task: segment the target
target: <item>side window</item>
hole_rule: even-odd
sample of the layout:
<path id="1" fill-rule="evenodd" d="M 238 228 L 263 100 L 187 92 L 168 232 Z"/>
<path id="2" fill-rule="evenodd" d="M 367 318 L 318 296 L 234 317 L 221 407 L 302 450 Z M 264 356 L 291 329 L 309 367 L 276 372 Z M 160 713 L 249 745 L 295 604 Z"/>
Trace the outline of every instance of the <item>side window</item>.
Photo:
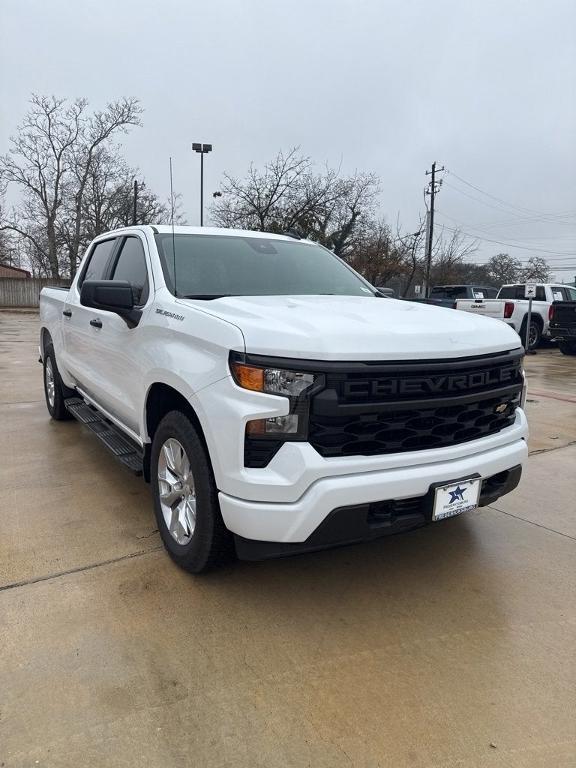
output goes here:
<path id="1" fill-rule="evenodd" d="M 96 244 L 93 249 L 90 256 L 84 272 L 79 281 L 79 286 L 86 280 L 99 280 L 104 279 L 106 268 L 110 257 L 116 243 L 116 239 L 106 240 Z"/>
<path id="2" fill-rule="evenodd" d="M 498 294 L 498 298 L 505 299 L 512 299 L 516 298 L 515 286 L 507 286 L 502 288 L 501 288 Z"/>
<path id="3" fill-rule="evenodd" d="M 139 238 L 135 237 L 126 237 L 115 266 L 112 277 L 113 280 L 124 280 L 130 282 L 133 288 L 135 305 L 141 305 L 145 304 L 148 298 L 149 291 L 148 286 L 148 274 L 145 256 L 142 244 Z"/>
<path id="4" fill-rule="evenodd" d="M 535 300 L 538 301 L 546 301 L 546 296 L 545 289 L 543 285 L 538 285 L 536 288 L 536 295 Z"/>
<path id="5" fill-rule="evenodd" d="M 574 288 L 567 287 L 563 290 L 565 290 L 567 295 L 567 300 L 572 301 L 576 301 L 576 289 Z"/>

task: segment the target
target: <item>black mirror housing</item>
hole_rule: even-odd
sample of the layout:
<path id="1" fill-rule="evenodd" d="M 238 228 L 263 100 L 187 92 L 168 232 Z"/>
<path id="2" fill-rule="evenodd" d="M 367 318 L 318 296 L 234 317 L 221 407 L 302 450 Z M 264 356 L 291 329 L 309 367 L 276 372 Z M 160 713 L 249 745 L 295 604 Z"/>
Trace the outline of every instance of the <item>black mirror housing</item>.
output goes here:
<path id="1" fill-rule="evenodd" d="M 84 306 L 102 310 L 110 311 L 122 315 L 129 313 L 134 309 L 134 298 L 131 284 L 127 281 L 101 280 L 89 280 L 83 282 L 80 294 L 80 303 Z"/>

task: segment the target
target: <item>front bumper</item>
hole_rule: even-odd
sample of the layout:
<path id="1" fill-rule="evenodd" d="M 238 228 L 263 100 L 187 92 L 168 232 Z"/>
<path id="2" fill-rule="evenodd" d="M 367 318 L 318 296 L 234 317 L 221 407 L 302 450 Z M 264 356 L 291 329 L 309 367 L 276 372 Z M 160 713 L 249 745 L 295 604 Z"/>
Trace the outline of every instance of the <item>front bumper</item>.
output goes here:
<path id="1" fill-rule="evenodd" d="M 432 521 L 434 498 L 434 489 L 430 488 L 426 495 L 398 501 L 381 502 L 343 507 L 333 510 L 308 538 L 305 542 L 299 543 L 272 542 L 249 539 L 236 535 L 235 539 L 237 554 L 242 560 L 260 560 L 295 555 L 343 545 L 364 542 L 420 527 Z M 485 506 L 501 496 L 513 490 L 519 483 L 522 470 L 521 466 L 517 466 L 484 480 L 478 506 Z"/>
<path id="2" fill-rule="evenodd" d="M 396 455 L 396 466 L 385 469 L 321 477 L 311 484 L 297 500 L 289 503 L 248 500 L 220 492 L 219 497 L 222 516 L 228 529 L 243 539 L 282 543 L 304 543 L 333 511 L 343 507 L 353 507 L 391 500 L 399 500 L 426 496 L 433 485 L 476 475 L 486 479 L 520 466 L 527 459 L 528 449 L 524 436 L 501 445 L 454 458 L 446 458 L 446 451 L 436 451 L 437 456 L 442 453 L 442 459 L 425 463 L 399 465 L 405 457 Z M 488 438 L 479 442 L 490 442 L 494 438 Z"/>

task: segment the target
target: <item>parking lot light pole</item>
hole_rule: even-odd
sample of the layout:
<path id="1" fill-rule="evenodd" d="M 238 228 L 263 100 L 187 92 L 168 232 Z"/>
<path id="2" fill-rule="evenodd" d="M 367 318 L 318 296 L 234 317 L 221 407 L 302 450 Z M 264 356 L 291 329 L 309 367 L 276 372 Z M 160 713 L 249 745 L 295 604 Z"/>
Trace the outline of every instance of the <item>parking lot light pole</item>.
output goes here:
<path id="1" fill-rule="evenodd" d="M 192 143 L 192 150 L 200 154 L 201 161 L 200 170 L 200 226 L 203 226 L 203 188 L 204 184 L 203 159 L 204 155 L 212 151 L 212 144 L 196 143 Z"/>

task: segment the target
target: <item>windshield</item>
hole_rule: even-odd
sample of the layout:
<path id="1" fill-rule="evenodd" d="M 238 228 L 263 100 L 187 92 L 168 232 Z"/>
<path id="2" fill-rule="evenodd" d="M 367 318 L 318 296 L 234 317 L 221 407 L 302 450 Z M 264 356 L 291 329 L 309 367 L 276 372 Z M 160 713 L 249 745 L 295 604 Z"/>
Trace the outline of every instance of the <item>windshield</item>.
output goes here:
<path id="1" fill-rule="evenodd" d="M 371 286 L 349 268 L 335 255 L 318 245 L 294 240 L 269 239 L 260 237 L 178 234 L 174 236 L 175 260 L 171 233 L 155 235 L 167 285 L 170 291 L 179 297 L 210 298 L 238 295 L 262 296 L 267 295 L 334 295 L 375 296 Z M 174 288 L 174 260 L 176 264 L 176 285 Z"/>

